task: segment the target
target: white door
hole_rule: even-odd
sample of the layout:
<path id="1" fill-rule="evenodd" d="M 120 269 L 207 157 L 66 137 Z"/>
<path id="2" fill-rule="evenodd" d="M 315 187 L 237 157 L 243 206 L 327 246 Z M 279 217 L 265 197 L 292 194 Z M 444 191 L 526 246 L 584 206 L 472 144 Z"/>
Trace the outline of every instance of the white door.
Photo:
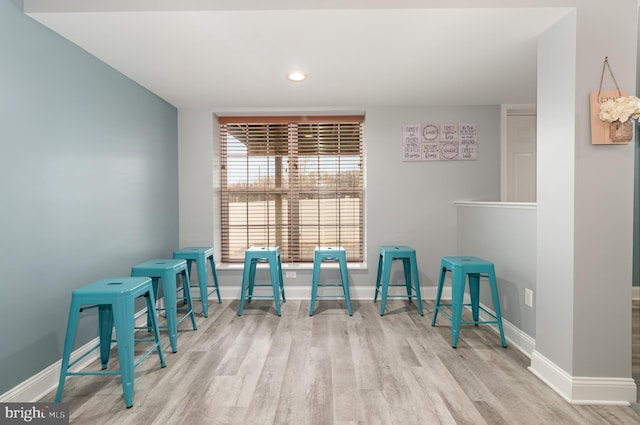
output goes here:
<path id="1" fill-rule="evenodd" d="M 506 202 L 536 202 L 536 113 L 519 112 L 515 114 L 507 114 L 506 167 Z"/>

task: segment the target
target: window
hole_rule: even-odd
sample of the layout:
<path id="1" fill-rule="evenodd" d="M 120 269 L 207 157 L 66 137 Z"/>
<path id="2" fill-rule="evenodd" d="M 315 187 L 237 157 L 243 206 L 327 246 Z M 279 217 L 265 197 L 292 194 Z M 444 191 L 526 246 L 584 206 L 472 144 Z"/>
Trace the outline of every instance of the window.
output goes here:
<path id="1" fill-rule="evenodd" d="M 364 257 L 363 190 L 362 116 L 318 117 L 219 117 L 221 132 L 221 256 L 223 262 L 243 262 L 246 248 L 253 246 L 281 246 L 282 262 L 312 262 L 315 246 L 344 246 L 349 261 L 362 261 Z"/>

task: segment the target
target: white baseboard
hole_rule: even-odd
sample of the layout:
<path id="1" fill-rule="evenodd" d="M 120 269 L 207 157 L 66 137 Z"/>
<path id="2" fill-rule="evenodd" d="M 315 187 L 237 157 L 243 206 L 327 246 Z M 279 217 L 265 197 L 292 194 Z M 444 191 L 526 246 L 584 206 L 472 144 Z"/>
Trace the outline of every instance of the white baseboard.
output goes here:
<path id="1" fill-rule="evenodd" d="M 534 350 L 531 357 L 530 371 L 567 401 L 572 404 L 597 405 L 613 405 L 628 406 L 637 400 L 637 387 L 635 381 L 631 378 L 573 377 L 543 355 Z"/>
<path id="2" fill-rule="evenodd" d="M 311 286 L 296 286 L 286 285 L 286 298 L 293 300 L 309 300 L 311 296 Z M 372 300 L 375 294 L 375 286 L 350 286 L 350 298 L 353 300 Z M 238 286 L 220 286 L 220 292 L 221 298 L 227 300 L 240 298 L 241 288 Z M 437 291 L 437 287 L 421 287 L 421 295 L 422 299 L 430 299 L 435 300 Z M 442 299 L 451 299 L 451 287 L 443 287 Z M 341 288 L 319 288 L 319 295 L 323 289 L 327 294 L 331 290 L 341 295 Z M 256 288 L 256 295 L 259 289 L 270 292 L 270 288 Z"/>
<path id="3" fill-rule="evenodd" d="M 632 299 L 637 300 L 639 300 L 640 298 L 640 286 L 632 286 Z"/>
<path id="4" fill-rule="evenodd" d="M 511 323 L 503 318 L 502 320 L 503 324 L 503 330 L 508 344 L 516 348 L 530 359 L 535 348 L 535 339 L 528 335 L 528 334 L 521 330 Z M 480 315 L 479 319 L 486 321 L 495 320 L 488 314 L 480 309 Z M 497 325 L 489 325 L 498 335 L 499 331 Z M 482 307 L 492 312 L 494 312 L 486 306 L 482 305 Z M 465 296 L 469 296 L 466 293 Z"/>

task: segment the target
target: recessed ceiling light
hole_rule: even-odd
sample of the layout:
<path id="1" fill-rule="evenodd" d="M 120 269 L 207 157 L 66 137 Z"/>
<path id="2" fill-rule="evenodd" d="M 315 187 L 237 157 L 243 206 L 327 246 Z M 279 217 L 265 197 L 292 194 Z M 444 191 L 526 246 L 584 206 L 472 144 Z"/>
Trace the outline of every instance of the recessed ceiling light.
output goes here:
<path id="1" fill-rule="evenodd" d="M 301 81 L 305 79 L 306 77 L 306 75 L 300 72 L 293 72 L 288 75 L 288 79 L 292 81 Z"/>

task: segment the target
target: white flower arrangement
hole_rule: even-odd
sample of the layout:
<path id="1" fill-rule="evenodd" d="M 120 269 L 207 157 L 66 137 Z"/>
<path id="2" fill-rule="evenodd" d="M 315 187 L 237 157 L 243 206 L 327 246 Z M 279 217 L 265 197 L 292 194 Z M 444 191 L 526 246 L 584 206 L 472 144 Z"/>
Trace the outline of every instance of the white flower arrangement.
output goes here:
<path id="1" fill-rule="evenodd" d="M 629 96 L 625 97 L 620 97 L 608 100 L 600 105 L 599 119 L 610 123 L 617 121 L 623 123 L 631 119 L 636 119 L 640 118 L 640 99 L 635 96 Z"/>

